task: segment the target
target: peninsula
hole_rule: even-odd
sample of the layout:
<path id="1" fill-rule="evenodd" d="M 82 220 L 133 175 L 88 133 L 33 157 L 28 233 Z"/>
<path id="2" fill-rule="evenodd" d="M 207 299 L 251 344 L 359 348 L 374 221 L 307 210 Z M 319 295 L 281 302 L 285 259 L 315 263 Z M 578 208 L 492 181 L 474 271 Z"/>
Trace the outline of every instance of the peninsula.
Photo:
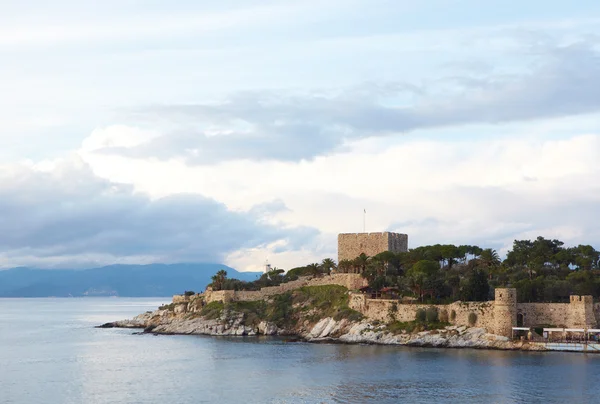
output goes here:
<path id="1" fill-rule="evenodd" d="M 532 242 L 517 241 L 502 264 L 495 251 L 471 246 L 431 246 L 408 250 L 407 235 L 384 233 L 341 234 L 338 238 L 339 264 L 328 258 L 321 263 L 293 269 L 287 272 L 275 269 L 265 274 L 255 283 L 228 279 L 226 271 L 219 271 L 203 293 L 188 292 L 173 297 L 172 303 L 130 319 L 105 324 L 100 327 L 144 328 L 144 332 L 163 334 L 197 334 L 219 336 L 283 335 L 314 342 L 325 341 L 443 347 L 462 347 L 518 350 L 561 350 L 594 352 L 600 349 L 597 339 L 600 332 L 596 327 L 600 316 L 600 304 L 593 302 L 593 295 L 569 294 L 578 287 L 578 279 L 588 277 L 593 287 L 598 269 L 598 253 L 588 245 L 565 249 L 559 241 L 540 238 Z M 558 291 L 558 302 L 535 301 L 529 296 L 519 296 L 520 292 L 530 290 L 533 282 L 551 287 L 553 282 L 562 282 L 563 290 Z M 533 252 L 548 255 L 541 262 Z M 447 286 L 448 281 L 456 283 L 456 291 Z"/>

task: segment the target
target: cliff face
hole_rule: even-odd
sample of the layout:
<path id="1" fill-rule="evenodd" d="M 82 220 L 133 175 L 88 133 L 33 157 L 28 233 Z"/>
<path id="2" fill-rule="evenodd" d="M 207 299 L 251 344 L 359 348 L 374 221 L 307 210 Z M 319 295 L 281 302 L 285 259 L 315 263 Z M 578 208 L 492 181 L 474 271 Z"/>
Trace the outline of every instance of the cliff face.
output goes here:
<path id="1" fill-rule="evenodd" d="M 348 343 L 390 344 L 416 346 L 485 348 L 492 349 L 518 349 L 537 350 L 541 347 L 525 342 L 512 343 L 508 338 L 486 333 L 485 329 L 439 324 L 436 329 L 424 330 L 422 326 L 404 328 L 365 319 L 358 313 L 348 308 L 347 289 L 337 286 L 303 288 L 262 302 L 232 302 L 226 305 L 220 302 L 215 302 L 205 305 L 198 299 L 166 305 L 155 311 L 141 314 L 132 319 L 105 324 L 101 327 L 144 328 L 146 332 L 161 334 L 192 334 L 218 336 L 238 336 L 281 335 L 298 337 L 310 342 L 329 341 Z"/>

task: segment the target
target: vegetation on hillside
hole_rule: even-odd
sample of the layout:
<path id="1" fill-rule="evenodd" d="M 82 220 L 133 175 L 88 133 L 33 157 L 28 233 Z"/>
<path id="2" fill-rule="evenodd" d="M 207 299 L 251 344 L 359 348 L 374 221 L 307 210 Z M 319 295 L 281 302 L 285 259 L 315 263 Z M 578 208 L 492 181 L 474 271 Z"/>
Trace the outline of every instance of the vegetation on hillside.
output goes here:
<path id="1" fill-rule="evenodd" d="M 354 260 L 339 262 L 338 272 L 362 273 L 373 289 L 378 290 L 385 286 L 398 288 L 401 294 L 413 296 L 424 302 L 440 303 L 458 300 L 469 301 L 483 301 L 493 299 L 493 289 L 499 287 L 513 287 L 517 289 L 519 300 L 523 302 L 567 302 L 571 294 L 600 296 L 600 253 L 588 245 L 565 247 L 563 242 L 539 237 L 535 240 L 516 240 L 503 262 L 495 250 L 481 248 L 477 246 L 434 245 L 415 248 L 404 253 L 384 252 L 373 257 L 361 256 Z"/>
<path id="2" fill-rule="evenodd" d="M 282 269 L 275 268 L 269 272 L 261 275 L 259 279 L 251 282 L 242 281 L 234 278 L 228 278 L 227 271 L 223 270 L 218 271 L 211 279 L 213 281 L 208 285 L 214 290 L 259 290 L 264 287 L 275 286 L 288 282 L 296 280 L 302 276 L 319 276 L 329 274 L 337 268 L 334 260 L 330 258 L 326 258 L 320 263 L 313 263 L 303 267 L 293 268 L 286 272 Z"/>
<path id="3" fill-rule="evenodd" d="M 580 245 L 573 247 L 565 247 L 563 242 L 539 237 L 534 240 L 516 240 L 503 261 L 495 250 L 467 245 L 435 245 L 419 247 L 403 253 L 384 252 L 371 257 L 362 254 L 354 260 L 343 260 L 336 266 L 332 259 L 325 259 L 319 264 L 312 264 L 287 271 L 276 269 L 251 283 L 228 278 L 224 270 L 214 276 L 210 285 L 216 290 L 224 289 L 237 290 L 257 290 L 262 287 L 278 285 L 308 275 L 318 276 L 335 271 L 341 273 L 359 273 L 367 279 L 372 290 L 377 291 L 385 287 L 397 288 L 399 295 L 416 297 L 419 301 L 429 303 L 445 303 L 458 300 L 469 301 L 484 301 L 493 299 L 494 287 L 513 287 L 517 289 L 519 302 L 568 302 L 570 294 L 591 295 L 600 299 L 600 253 L 589 245 Z"/>
<path id="4" fill-rule="evenodd" d="M 317 321 L 323 318 L 332 317 L 336 320 L 346 319 L 353 320 L 361 320 L 361 314 L 349 308 L 348 303 L 348 290 L 342 286 L 331 285 L 304 287 L 293 291 L 273 296 L 267 301 L 234 301 L 226 303 L 218 302 L 212 302 L 203 307 L 200 315 L 208 319 L 220 318 L 224 310 L 243 316 L 242 320 L 244 325 L 255 326 L 262 321 L 267 321 L 273 323 L 282 328 L 290 327 L 298 324 L 299 320 Z"/>

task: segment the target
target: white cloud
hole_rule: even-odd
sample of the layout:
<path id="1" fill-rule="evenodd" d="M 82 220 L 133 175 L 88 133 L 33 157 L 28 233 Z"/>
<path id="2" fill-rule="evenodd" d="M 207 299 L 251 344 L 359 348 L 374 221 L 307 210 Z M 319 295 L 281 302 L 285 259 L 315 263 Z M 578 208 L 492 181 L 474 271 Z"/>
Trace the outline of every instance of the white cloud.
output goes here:
<path id="1" fill-rule="evenodd" d="M 0 266 L 36 265 L 69 267 L 132 262 L 219 262 L 234 251 L 271 245 L 275 242 L 285 243 L 285 248 L 296 250 L 310 244 L 318 232 L 305 226 L 294 228 L 280 224 L 276 226 L 265 222 L 263 218 L 272 209 L 282 209 L 281 205 L 259 206 L 248 212 L 232 212 L 220 203 L 199 194 L 178 194 L 152 200 L 129 186 L 96 177 L 85 163 L 75 156 L 71 159 L 58 160 L 42 164 L 13 164 L 0 167 L 0 209 L 3 213 L 0 219 Z"/>
<path id="2" fill-rule="evenodd" d="M 600 233 L 590 221 L 599 211 L 600 148 L 600 135 L 592 134 L 550 140 L 538 134 L 529 137 L 480 138 L 474 141 L 438 140 L 420 140 L 418 136 L 406 137 L 392 148 L 364 147 L 365 141 L 351 145 L 347 152 L 295 163 L 238 161 L 200 167 L 188 167 L 180 160 L 152 161 L 93 155 L 85 157 L 99 175 L 121 181 L 124 173 L 136 172 L 141 174 L 127 179 L 139 190 L 155 196 L 183 192 L 201 192 L 224 203 L 231 209 L 244 211 L 259 203 L 280 200 L 288 208 L 273 213 L 272 218 L 292 226 L 305 225 L 318 228 L 327 240 L 322 252 L 335 251 L 335 233 L 360 231 L 362 227 L 362 208 L 367 208 L 367 228 L 371 231 L 390 229 L 409 233 L 412 246 L 428 243 L 445 242 L 490 244 L 499 248 L 511 243 L 515 237 L 553 229 L 568 229 L 562 239 L 584 241 L 580 236 L 587 235 L 590 243 L 600 242 Z M 263 249 L 261 255 L 269 256 L 269 249 Z"/>
<path id="3" fill-rule="evenodd" d="M 401 2 L 354 0 L 309 1 L 235 0 L 143 4 L 111 0 L 95 4 L 62 0 L 50 2 L 4 3 L 0 15 L 0 45 L 4 57 L 0 71 L 0 160 L 23 162 L 0 166 L 0 248 L 0 265 L 31 263 L 40 265 L 221 259 L 242 269 L 256 268 L 268 256 L 274 265 L 288 267 L 335 255 L 335 233 L 362 230 L 362 208 L 368 208 L 367 229 L 408 231 L 412 246 L 433 242 L 468 242 L 503 248 L 515 238 L 540 234 L 596 244 L 600 238 L 592 219 L 598 215 L 599 93 L 600 57 L 597 5 L 560 3 L 519 6 L 513 16 L 502 13 L 507 2 L 491 2 L 473 18 L 474 0 L 449 5 L 448 1 Z M 77 148 L 81 160 L 64 157 Z"/>
<path id="4" fill-rule="evenodd" d="M 132 127 L 124 125 L 112 125 L 107 127 L 95 129 L 88 137 L 83 140 L 81 148 L 82 152 L 90 152 L 101 149 L 114 147 L 123 148 L 130 148 L 138 146 L 161 135 L 154 131 L 141 129 L 136 127 Z"/>

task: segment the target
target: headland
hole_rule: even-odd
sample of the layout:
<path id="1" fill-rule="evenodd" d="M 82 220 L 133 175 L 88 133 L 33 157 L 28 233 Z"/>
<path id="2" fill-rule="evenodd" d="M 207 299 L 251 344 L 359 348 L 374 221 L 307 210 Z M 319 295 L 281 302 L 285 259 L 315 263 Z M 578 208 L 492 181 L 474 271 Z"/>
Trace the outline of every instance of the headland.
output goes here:
<path id="1" fill-rule="evenodd" d="M 496 286 L 493 290 L 493 299 L 480 301 L 424 302 L 427 291 L 423 285 L 412 285 L 413 296 L 402 294 L 397 287 L 382 287 L 377 278 L 369 274 L 369 258 L 363 253 L 353 261 L 343 258 L 336 267 L 332 260 L 325 260 L 320 268 L 315 264 L 298 271 L 290 270 L 284 278 L 281 270 L 272 270 L 264 275 L 265 287 L 229 281 L 223 270 L 213 277 L 213 282 L 201 293 L 188 292 L 173 296 L 173 302 L 154 311 L 141 314 L 132 319 L 105 324 L 100 327 L 142 328 L 147 332 L 158 334 L 192 334 L 218 336 L 244 336 L 281 335 L 312 342 L 330 342 L 442 347 L 544 351 L 553 350 L 595 352 L 600 351 L 597 326 L 600 315 L 600 304 L 594 303 L 592 295 L 571 295 L 568 302 L 519 302 L 517 288 Z M 342 235 L 338 238 L 340 255 L 345 257 L 366 248 L 384 260 L 383 271 L 389 271 L 395 254 L 407 254 L 407 236 L 388 233 L 370 233 L 358 236 Z M 418 260 L 406 271 L 408 275 L 417 268 L 426 276 L 433 266 L 434 261 Z M 485 293 L 489 287 L 484 277 Z"/>

